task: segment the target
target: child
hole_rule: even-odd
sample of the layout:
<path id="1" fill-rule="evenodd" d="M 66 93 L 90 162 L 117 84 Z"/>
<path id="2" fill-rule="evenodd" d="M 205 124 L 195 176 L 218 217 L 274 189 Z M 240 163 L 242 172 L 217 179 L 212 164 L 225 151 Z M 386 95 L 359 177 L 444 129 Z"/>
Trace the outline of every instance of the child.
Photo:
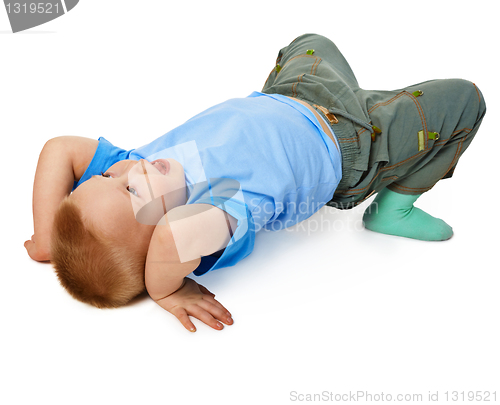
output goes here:
<path id="1" fill-rule="evenodd" d="M 308 33 L 281 50 L 261 93 L 254 92 L 247 98 L 229 100 L 197 115 L 184 124 L 145 146 L 128 151 L 115 147 L 103 138 L 97 140 L 75 137 L 60 137 L 48 141 L 40 155 L 34 182 L 33 210 L 35 234 L 25 245 L 32 259 L 52 261 L 62 285 L 76 298 L 99 307 L 114 307 L 124 304 L 146 288 L 151 297 L 162 307 L 176 316 L 189 331 L 196 331 L 188 316 L 193 316 L 217 330 L 233 323 L 231 315 L 208 290 L 186 276 L 192 272 L 198 276 L 215 269 L 235 264 L 252 252 L 255 235 L 261 228 L 276 230 L 291 226 L 309 217 L 325 204 L 342 209 L 352 208 L 376 193 L 379 193 L 362 218 L 366 228 L 376 232 L 429 241 L 447 240 L 454 234 L 450 225 L 412 206 L 419 196 L 430 189 L 441 179 L 451 177 L 460 157 L 475 136 L 486 110 L 483 96 L 474 84 L 463 80 L 434 80 L 394 91 L 369 91 L 361 89 L 346 60 L 331 40 Z"/>

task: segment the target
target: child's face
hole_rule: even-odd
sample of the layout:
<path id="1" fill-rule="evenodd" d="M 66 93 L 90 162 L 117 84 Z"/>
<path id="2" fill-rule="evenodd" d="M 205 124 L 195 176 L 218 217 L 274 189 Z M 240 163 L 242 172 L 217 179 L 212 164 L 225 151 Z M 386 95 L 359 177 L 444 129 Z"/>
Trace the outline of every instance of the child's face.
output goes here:
<path id="1" fill-rule="evenodd" d="M 162 159 L 151 162 L 142 159 L 138 161 L 130 160 L 120 161 L 109 168 L 106 172 L 99 176 L 94 176 L 80 185 L 71 195 L 83 211 L 83 215 L 88 217 L 102 229 L 111 230 L 115 233 L 123 233 L 124 237 L 151 233 L 155 226 L 167 211 L 175 207 L 186 203 L 186 188 L 184 172 L 182 165 L 173 159 Z"/>

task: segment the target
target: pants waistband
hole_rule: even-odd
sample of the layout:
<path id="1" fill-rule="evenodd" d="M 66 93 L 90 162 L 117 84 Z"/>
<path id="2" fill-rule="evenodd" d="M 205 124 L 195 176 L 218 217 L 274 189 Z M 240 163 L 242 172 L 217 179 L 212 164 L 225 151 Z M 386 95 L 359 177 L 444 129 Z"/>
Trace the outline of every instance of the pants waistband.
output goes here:
<path id="1" fill-rule="evenodd" d="M 311 105 L 299 99 L 292 97 L 286 96 L 289 98 L 303 105 L 309 109 L 317 119 L 321 126 L 323 130 L 331 140 L 332 140 L 336 147 L 340 153 L 340 149 L 337 141 L 335 137 L 332 129 Z M 324 107 L 316 106 L 320 109 Z"/>
<path id="2" fill-rule="evenodd" d="M 293 97 L 287 96 L 289 98 L 306 106 L 316 116 L 324 131 L 334 142 L 341 154 L 342 164 L 342 178 L 337 188 L 338 191 L 348 189 L 359 180 L 362 172 L 354 169 L 356 161 L 359 156 L 359 148 L 356 141 L 357 135 L 354 129 L 351 131 L 345 131 L 345 122 L 350 121 L 358 124 L 362 126 L 371 128 L 370 124 L 365 123 L 345 112 L 337 109 L 333 111 L 322 106 Z M 321 112 L 324 117 L 322 117 L 317 110 Z M 339 120 L 335 114 L 341 118 Z M 334 126 L 335 130 L 331 127 Z"/>

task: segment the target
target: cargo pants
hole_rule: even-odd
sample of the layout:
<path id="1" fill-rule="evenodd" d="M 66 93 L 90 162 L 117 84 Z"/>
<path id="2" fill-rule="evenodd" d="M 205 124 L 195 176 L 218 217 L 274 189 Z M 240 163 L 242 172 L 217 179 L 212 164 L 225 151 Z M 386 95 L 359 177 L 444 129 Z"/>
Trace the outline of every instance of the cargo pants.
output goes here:
<path id="1" fill-rule="evenodd" d="M 280 50 L 275 64 L 261 92 L 270 94 L 275 93 L 297 98 L 311 104 L 330 125 L 339 142 L 342 156 L 342 179 L 327 205 L 342 209 L 352 208 L 386 187 L 398 193 L 416 195 L 428 191 L 441 179 L 451 177 L 461 155 L 467 148 L 477 132 L 486 110 L 484 98 L 479 89 L 471 82 L 460 79 L 433 80 L 391 91 L 367 90 L 361 89 L 354 74 L 346 60 L 332 41 L 320 35 L 306 34 L 297 38 L 289 45 Z"/>

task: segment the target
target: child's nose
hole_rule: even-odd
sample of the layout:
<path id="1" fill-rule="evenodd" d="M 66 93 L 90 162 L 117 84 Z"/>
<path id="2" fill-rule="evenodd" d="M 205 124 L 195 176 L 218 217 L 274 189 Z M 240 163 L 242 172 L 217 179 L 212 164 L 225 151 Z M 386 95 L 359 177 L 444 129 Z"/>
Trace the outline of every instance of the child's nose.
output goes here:
<path id="1" fill-rule="evenodd" d="M 144 162 L 142 158 L 141 160 L 137 161 L 131 161 L 124 171 L 122 176 L 124 182 L 130 183 L 134 181 L 143 181 L 147 175 L 146 167 Z"/>
<path id="2" fill-rule="evenodd" d="M 152 199 L 154 199 L 154 196 L 152 188 L 147 171 L 146 166 L 145 160 L 143 159 L 140 160 L 143 170 L 149 190 L 150 194 Z"/>
<path id="3" fill-rule="evenodd" d="M 137 161 L 131 161 L 127 171 L 129 176 L 132 176 L 143 175 L 147 174 L 146 167 L 146 161 L 143 159 L 141 159 Z"/>

